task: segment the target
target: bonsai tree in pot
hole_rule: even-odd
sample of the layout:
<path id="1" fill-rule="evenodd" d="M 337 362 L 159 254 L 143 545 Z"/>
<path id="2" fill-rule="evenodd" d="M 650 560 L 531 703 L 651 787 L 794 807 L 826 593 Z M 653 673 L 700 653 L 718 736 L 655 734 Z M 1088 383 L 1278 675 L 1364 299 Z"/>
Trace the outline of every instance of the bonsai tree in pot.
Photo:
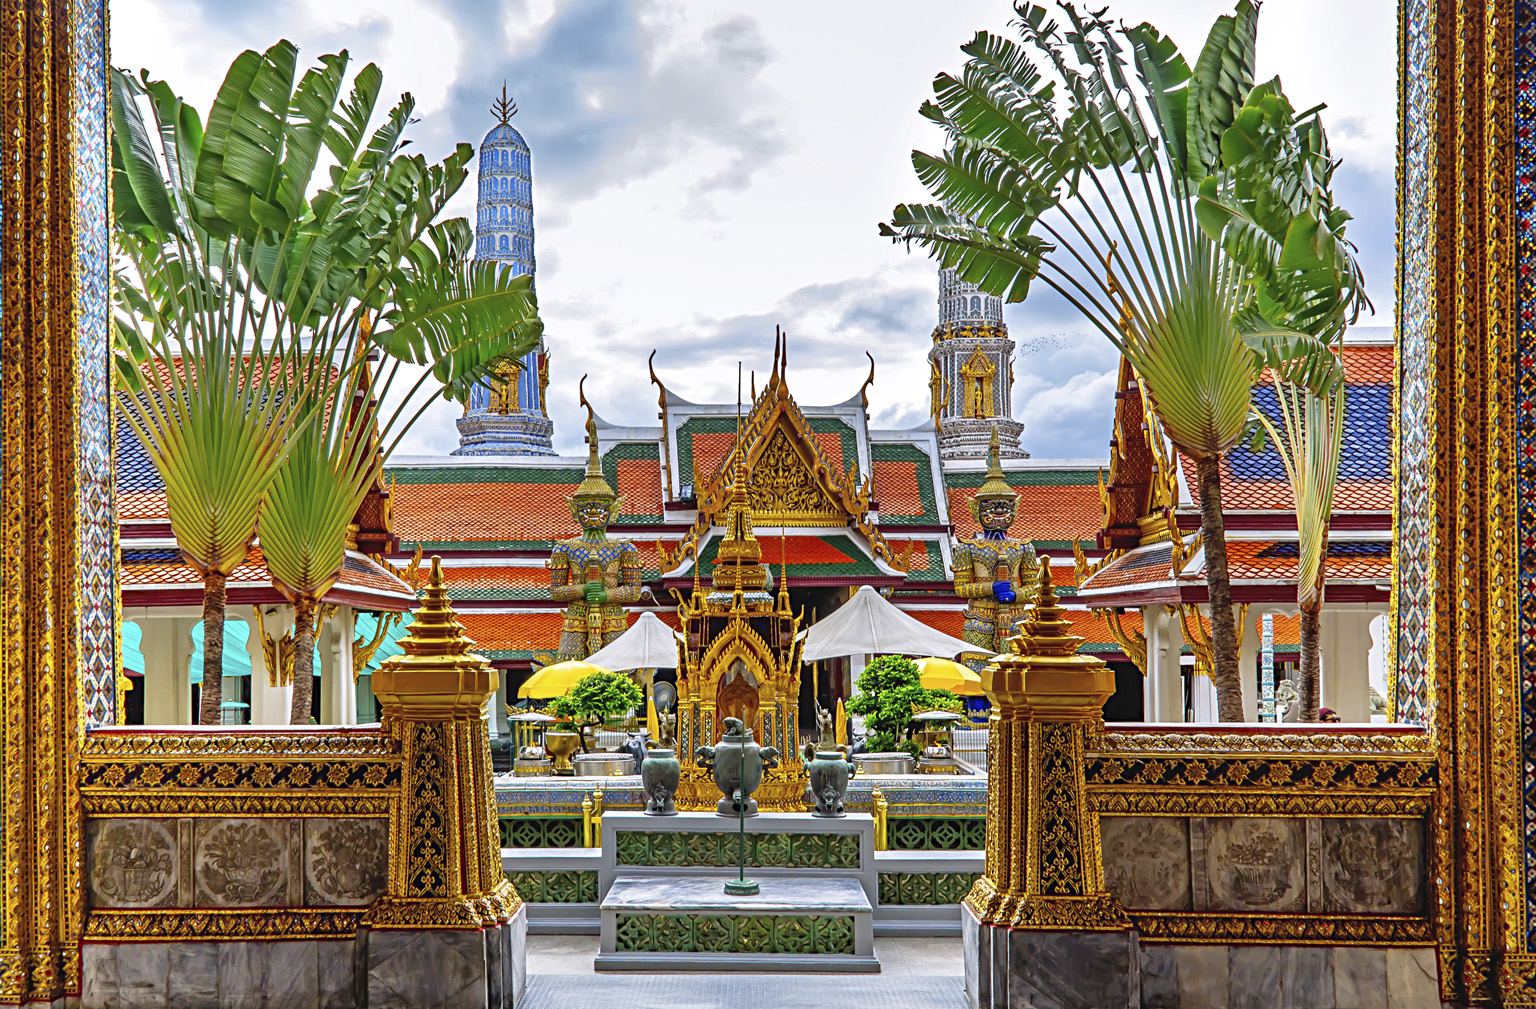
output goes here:
<path id="1" fill-rule="evenodd" d="M 600 725 L 608 718 L 623 715 L 639 706 L 644 699 L 640 688 L 625 675 L 609 672 L 595 672 L 579 680 L 567 695 L 554 699 L 550 709 L 556 717 L 576 725 L 582 737 L 582 752 L 589 752 L 586 731 Z"/>
<path id="2" fill-rule="evenodd" d="M 869 730 L 865 752 L 905 752 L 917 759 L 920 749 L 919 744 L 910 738 L 912 712 L 937 708 L 948 710 L 960 699 L 950 691 L 925 688 L 921 684 L 921 675 L 915 661 L 899 656 L 880 656 L 864 668 L 856 682 L 858 693 L 848 701 L 846 707 L 849 712 L 864 717 Z"/>

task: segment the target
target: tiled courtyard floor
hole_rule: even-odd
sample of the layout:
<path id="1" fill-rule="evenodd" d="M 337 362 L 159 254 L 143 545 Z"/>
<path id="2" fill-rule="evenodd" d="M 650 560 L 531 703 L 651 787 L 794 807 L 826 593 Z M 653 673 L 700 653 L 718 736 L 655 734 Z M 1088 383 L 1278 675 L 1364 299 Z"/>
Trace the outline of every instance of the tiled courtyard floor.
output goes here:
<path id="1" fill-rule="evenodd" d="M 877 938 L 874 945 L 883 967 L 879 975 L 793 974 L 736 974 L 732 975 L 595 973 L 592 965 L 599 944 L 596 936 L 528 936 L 528 994 L 524 1009 L 805 1009 L 834 1005 L 850 1009 L 965 1009 L 960 942 L 958 938 Z"/>

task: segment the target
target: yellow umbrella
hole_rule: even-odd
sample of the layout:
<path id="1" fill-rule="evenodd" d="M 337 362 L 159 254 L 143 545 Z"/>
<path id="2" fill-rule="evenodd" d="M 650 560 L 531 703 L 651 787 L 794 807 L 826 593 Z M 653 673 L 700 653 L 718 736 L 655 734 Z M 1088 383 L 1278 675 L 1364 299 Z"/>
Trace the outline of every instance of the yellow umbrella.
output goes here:
<path id="1" fill-rule="evenodd" d="M 929 657 L 915 660 L 921 676 L 921 686 L 927 689 L 945 689 L 962 696 L 979 696 L 983 694 L 980 677 L 970 668 L 960 663 L 942 657 Z"/>
<path id="2" fill-rule="evenodd" d="M 568 660 L 543 667 L 519 687 L 518 698 L 551 698 L 565 695 L 583 678 L 594 673 L 611 672 L 600 666 L 577 660 Z"/>

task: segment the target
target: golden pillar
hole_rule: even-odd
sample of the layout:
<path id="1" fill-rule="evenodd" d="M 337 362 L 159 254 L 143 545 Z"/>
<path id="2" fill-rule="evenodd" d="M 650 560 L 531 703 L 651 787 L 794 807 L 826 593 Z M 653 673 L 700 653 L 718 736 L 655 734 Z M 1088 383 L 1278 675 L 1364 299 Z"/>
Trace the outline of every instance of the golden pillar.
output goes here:
<path id="1" fill-rule="evenodd" d="M 386 662 L 373 676 L 386 731 L 399 742 L 402 753 L 402 786 L 391 813 L 390 852 L 386 893 L 367 911 L 369 986 L 404 994 L 404 985 L 427 985 L 430 973 L 422 968 L 422 948 L 439 946 L 472 961 L 483 948 L 485 991 L 466 993 L 464 1005 L 508 1004 L 522 993 L 520 963 L 513 983 L 512 959 L 522 960 L 523 903 L 502 869 L 486 717 L 487 706 L 498 686 L 498 672 L 481 656 L 473 653 L 447 597 L 439 558 L 434 556 L 422 606 L 416 610 L 400 655 Z"/>
<path id="2" fill-rule="evenodd" d="M 4 0 L 0 16 L 0 129 L 5 178 L 0 188 L 0 397 L 4 406 L 0 429 L 0 547 L 3 554 L 3 642 L 0 646 L 0 722 L 5 728 L 0 760 L 0 878 L 0 1003 L 46 1002 L 79 993 L 84 844 L 75 772 L 84 726 L 80 665 L 81 551 L 78 340 L 82 307 L 83 247 L 102 238 L 107 202 L 99 184 L 106 161 L 104 115 L 93 99 L 106 77 L 102 67 L 104 11 L 86 2 Z M 77 158 L 94 159 L 95 176 L 76 172 Z M 81 79 L 87 65 L 102 74 L 94 82 Z M 110 518 L 94 512 L 86 518 L 110 523 Z"/>
<path id="3" fill-rule="evenodd" d="M 1100 725 L 1101 707 L 1114 690 L 1114 673 L 1099 659 L 1075 654 L 1083 639 L 1072 635 L 1051 583 L 1049 558 L 1041 558 L 1039 592 L 1004 653 L 982 673 L 983 688 L 992 705 L 988 762 L 988 806 L 985 872 L 964 900 L 962 930 L 967 982 L 973 1006 L 990 1009 L 1045 1003 L 1126 1005 L 1135 997 L 1137 945 L 1122 907 L 1104 888 L 1098 820 L 1087 808 L 1084 759 L 1086 735 Z M 1065 982 L 1073 993 L 1052 990 Z M 1072 970 L 1060 971 L 1059 963 L 1070 962 Z"/>
<path id="4" fill-rule="evenodd" d="M 1097 818 L 1087 811 L 1084 769 L 1085 735 L 1100 722 L 1102 705 L 1114 691 L 1114 672 L 1100 659 L 1076 653 L 1082 637 L 1073 636 L 1050 581 L 1050 558 L 1041 559 L 1038 603 L 1031 607 L 1005 652 L 982 673 L 983 687 L 992 706 L 988 761 L 989 777 L 985 873 L 965 900 L 981 923 L 1012 928 L 1125 930 L 1130 923 L 1114 898 L 1105 891 Z"/>

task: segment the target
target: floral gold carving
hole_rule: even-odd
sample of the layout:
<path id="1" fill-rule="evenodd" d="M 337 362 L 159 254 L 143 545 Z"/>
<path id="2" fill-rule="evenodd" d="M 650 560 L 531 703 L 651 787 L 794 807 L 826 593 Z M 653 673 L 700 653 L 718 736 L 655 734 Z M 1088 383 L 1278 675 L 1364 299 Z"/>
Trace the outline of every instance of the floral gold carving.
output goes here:
<path id="1" fill-rule="evenodd" d="M 1162 910 L 1189 910 L 1191 906 L 1188 824 L 1184 818 L 1168 817 L 1117 816 L 1101 818 L 1101 838 L 1106 889 L 1129 911 L 1137 909 Z"/>
<path id="2" fill-rule="evenodd" d="M 286 844 L 283 835 L 287 824 L 264 820 L 215 820 L 198 826 L 194 864 L 199 903 L 217 906 L 252 906 L 281 904 L 286 894 Z"/>
<path id="3" fill-rule="evenodd" d="M 1281 912 L 1298 909 L 1304 901 L 1304 844 L 1302 821 L 1276 818 L 1232 817 L 1205 820 L 1207 881 L 1211 908 L 1250 912 L 1266 911 Z"/>
<path id="4" fill-rule="evenodd" d="M 1331 818 L 1322 822 L 1323 859 L 1322 880 L 1325 909 L 1338 912 L 1413 913 L 1420 910 L 1424 863 L 1422 821 L 1380 818 Z"/>
<path id="5" fill-rule="evenodd" d="M 305 824 L 305 863 L 311 903 L 346 905 L 365 905 L 383 892 L 386 883 L 388 859 L 388 821 L 382 819 L 338 818 L 308 820 Z"/>
<path id="6" fill-rule="evenodd" d="M 90 884 L 93 904 L 100 907 L 145 908 L 158 906 L 173 902 L 178 880 L 177 847 L 173 832 L 175 824 L 151 820 L 100 820 L 91 830 Z"/>

